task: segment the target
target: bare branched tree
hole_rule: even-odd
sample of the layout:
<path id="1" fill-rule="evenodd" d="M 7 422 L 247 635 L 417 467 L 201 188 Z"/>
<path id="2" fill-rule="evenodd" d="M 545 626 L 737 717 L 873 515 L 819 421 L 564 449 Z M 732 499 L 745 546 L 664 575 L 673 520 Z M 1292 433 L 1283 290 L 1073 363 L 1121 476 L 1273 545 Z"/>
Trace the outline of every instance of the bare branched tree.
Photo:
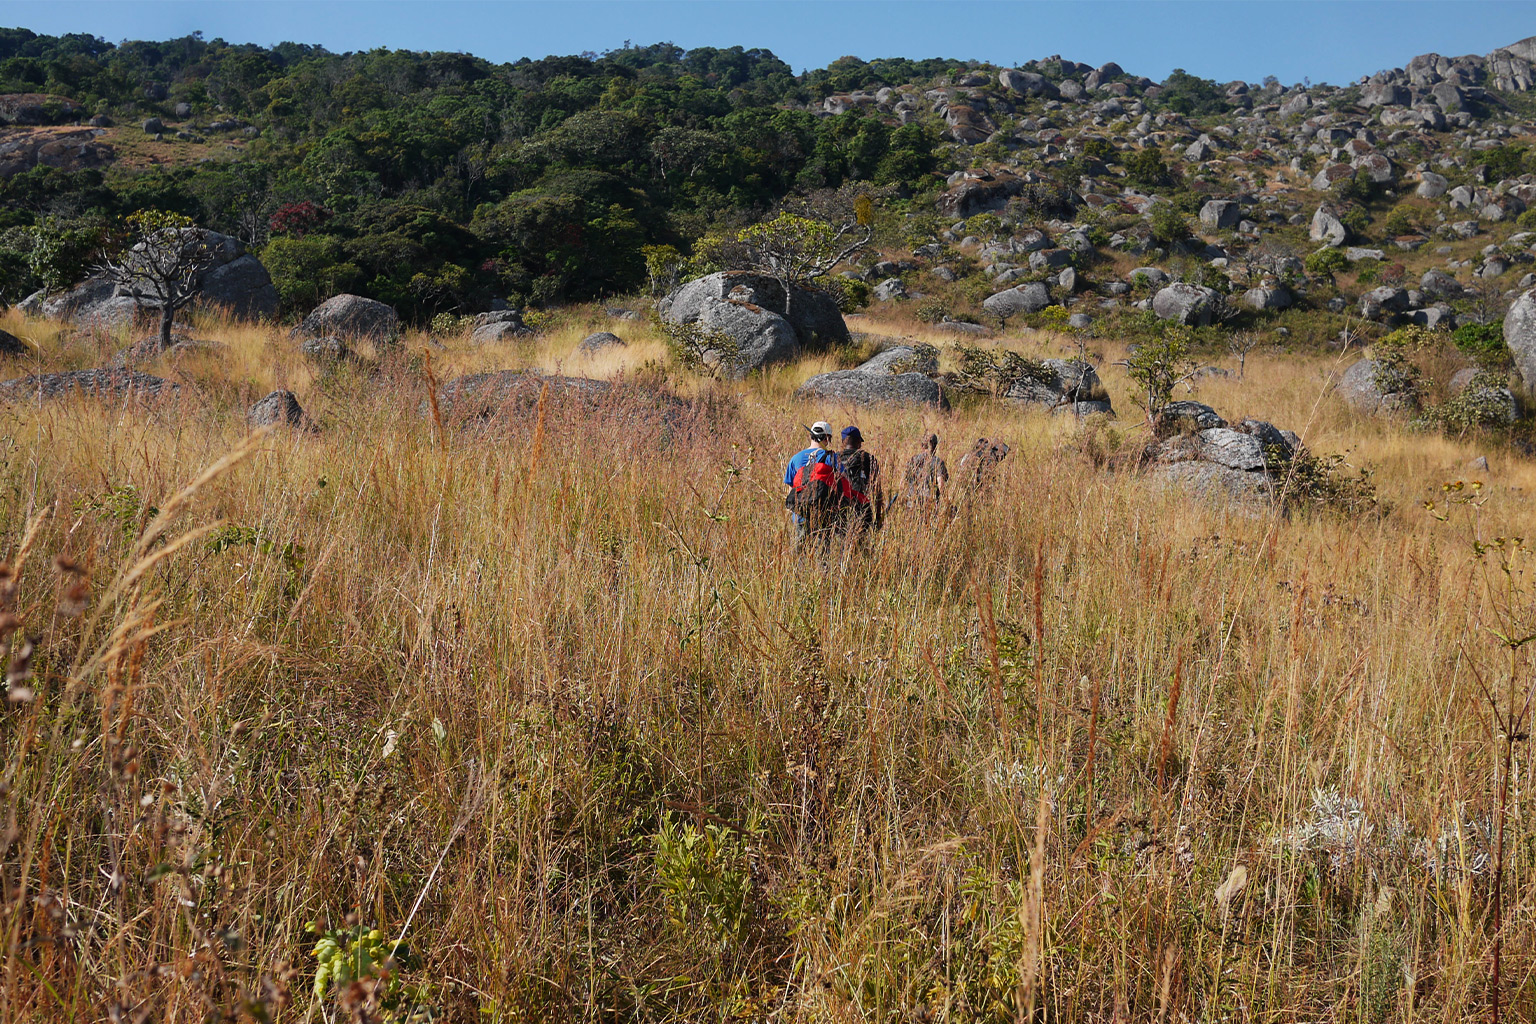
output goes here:
<path id="1" fill-rule="evenodd" d="M 1239 365 L 1238 378 L 1243 379 L 1245 371 L 1246 356 L 1259 345 L 1260 335 L 1255 331 L 1247 330 L 1232 333 L 1227 340 L 1228 351 L 1238 359 Z"/>
<path id="2" fill-rule="evenodd" d="M 157 309 L 160 317 L 159 340 L 161 348 L 169 348 L 174 315 L 195 298 L 200 289 L 201 276 L 218 258 L 218 249 L 206 232 L 196 227 L 190 219 L 180 215 L 161 211 L 141 211 L 130 216 L 127 223 L 139 240 L 117 258 L 106 261 L 101 267 L 117 285 L 121 293 L 131 297 L 142 307 Z"/>

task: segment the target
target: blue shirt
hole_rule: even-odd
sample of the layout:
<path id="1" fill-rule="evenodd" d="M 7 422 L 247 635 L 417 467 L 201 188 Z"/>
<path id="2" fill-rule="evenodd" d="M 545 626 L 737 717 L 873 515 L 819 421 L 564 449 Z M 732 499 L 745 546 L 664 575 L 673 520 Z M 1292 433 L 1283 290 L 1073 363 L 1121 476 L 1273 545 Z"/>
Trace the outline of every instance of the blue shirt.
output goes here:
<path id="1" fill-rule="evenodd" d="M 829 466 L 838 474 L 844 474 L 844 468 L 840 458 L 836 452 L 813 445 L 799 452 L 790 459 L 784 477 L 784 485 L 788 487 L 793 485 L 796 472 L 803 467 L 808 466 L 818 455 L 822 456 L 821 461 Z"/>
<path id="2" fill-rule="evenodd" d="M 799 452 L 790 459 L 785 472 L 784 483 L 786 487 L 792 487 L 798 471 L 810 465 L 816 459 L 829 466 L 839 475 L 844 475 L 844 468 L 840 458 L 836 452 L 814 445 Z M 801 515 L 791 512 L 791 518 L 796 524 L 805 521 Z"/>

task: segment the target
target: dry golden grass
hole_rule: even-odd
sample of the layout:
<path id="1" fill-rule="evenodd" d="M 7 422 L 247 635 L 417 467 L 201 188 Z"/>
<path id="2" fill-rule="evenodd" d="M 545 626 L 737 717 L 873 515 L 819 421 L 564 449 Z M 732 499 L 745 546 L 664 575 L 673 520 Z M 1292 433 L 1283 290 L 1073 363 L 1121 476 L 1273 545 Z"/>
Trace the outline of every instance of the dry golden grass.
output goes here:
<path id="1" fill-rule="evenodd" d="M 147 368 L 184 381 L 182 400 L 157 407 L 63 404 L 0 408 L 1 627 L 9 644 L 10 698 L 0 711 L 1 1020 L 405 1020 L 414 1008 L 451 1021 L 1464 1020 L 1488 1016 L 1501 744 L 1483 688 L 1518 711 L 1532 679 L 1528 650 L 1500 644 L 1536 631 L 1529 552 L 1506 538 L 1529 534 L 1536 468 L 1506 453 L 1351 418 L 1325 387 L 1332 359 L 1249 356 L 1247 378 L 1206 381 L 1198 395 L 1230 417 L 1261 416 L 1377 470 L 1386 516 L 1261 518 L 1198 504 L 1131 474 L 1095 470 L 1072 422 L 970 400 L 951 413 L 802 407 L 791 389 L 830 356 L 731 385 L 679 382 L 692 404 L 664 415 L 631 390 L 595 407 L 552 398 L 443 438 L 416 410 L 426 392 L 423 338 L 373 372 L 316 375 L 280 333 L 200 323 L 225 349 Z M 898 513 L 875 539 L 821 556 L 790 550 L 778 480 L 811 418 L 858 423 L 893 475 L 921 432 L 938 431 L 952 463 L 976 435 L 1013 444 L 992 489 L 937 522 Z M 1502 1001 L 1512 1019 L 1536 1012 L 1530 743 L 1513 741 L 1502 898 Z M 615 323 L 628 347 L 587 362 L 573 352 L 590 323 L 521 345 L 430 349 L 435 376 L 520 366 L 632 379 L 664 352 L 646 326 Z M 405 937 L 397 984 L 377 976 L 315 996 L 312 923 Z M 11 314 L 0 324 L 41 344 L 37 369 L 99 365 L 119 339 L 71 339 Z M 294 389 L 320 428 L 250 435 L 245 406 L 278 386 Z M 1440 490 L 1485 450 L 1494 466 L 1473 505 Z M 1139 417 L 1107 341 L 1105 379 L 1132 439 Z M 1019 347 L 1055 356 L 1065 342 L 1032 334 Z"/>

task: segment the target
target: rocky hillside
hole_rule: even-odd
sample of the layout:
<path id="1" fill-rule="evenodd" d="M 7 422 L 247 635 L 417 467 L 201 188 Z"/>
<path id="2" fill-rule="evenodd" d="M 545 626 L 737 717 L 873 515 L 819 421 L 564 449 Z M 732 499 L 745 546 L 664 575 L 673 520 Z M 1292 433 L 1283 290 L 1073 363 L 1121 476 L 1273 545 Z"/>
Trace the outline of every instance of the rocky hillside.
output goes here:
<path id="1" fill-rule="evenodd" d="M 686 277 L 729 268 L 710 254 L 790 196 L 831 188 L 867 189 L 880 199 L 876 248 L 842 270 L 845 310 L 872 303 L 906 304 L 915 318 L 995 327 L 1060 306 L 1079 329 L 1120 309 L 1256 331 L 1291 343 L 1333 341 L 1360 318 L 1444 327 L 1496 319 L 1526 277 L 1532 241 L 1520 219 L 1536 195 L 1532 39 L 1477 57 L 1428 54 L 1345 86 L 1212 82 L 1178 70 L 1160 84 L 1110 63 L 1095 68 L 1055 56 L 1010 69 L 956 61 L 842 60 L 798 77 L 768 51 L 633 47 L 603 55 L 499 65 L 455 54 L 331 54 L 314 47 L 258 48 L 198 40 L 94 46 L 13 30 L 0 35 L 0 136 L 0 294 L 9 301 L 80 282 L 118 218 L 143 207 L 172 210 L 237 240 L 267 265 L 286 317 L 298 317 L 334 293 L 359 293 L 391 304 L 409 321 L 634 291 L 650 282 L 644 247 L 670 244 L 687 259 Z"/>

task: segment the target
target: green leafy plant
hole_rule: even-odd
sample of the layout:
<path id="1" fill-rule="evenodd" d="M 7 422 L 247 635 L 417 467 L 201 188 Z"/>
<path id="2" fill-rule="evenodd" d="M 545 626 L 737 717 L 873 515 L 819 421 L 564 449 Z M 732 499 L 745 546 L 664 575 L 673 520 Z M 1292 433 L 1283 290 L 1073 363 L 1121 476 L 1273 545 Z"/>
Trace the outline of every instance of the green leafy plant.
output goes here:
<path id="1" fill-rule="evenodd" d="M 864 281 L 854 278 L 835 275 L 818 279 L 816 283 L 836 300 L 840 313 L 854 313 L 868 305 L 871 291 L 870 286 Z"/>
<path id="2" fill-rule="evenodd" d="M 989 349 L 960 345 L 955 348 L 957 363 L 955 385 L 957 389 L 1000 396 L 1004 395 L 1021 381 L 1033 380 L 1054 388 L 1059 380 L 1057 374 L 1042 362 L 1006 349 Z"/>
<path id="3" fill-rule="evenodd" d="M 1368 467 L 1351 467 L 1342 453 L 1317 456 L 1302 448 L 1291 454 L 1282 486 L 1287 505 L 1348 517 L 1385 514 L 1386 508 L 1377 492 L 1373 479 L 1373 471 Z"/>
<path id="4" fill-rule="evenodd" d="M 338 1004 L 348 1001 L 354 1011 L 362 1011 L 364 1019 L 376 1019 L 391 1024 L 414 1024 L 435 1019 L 438 1014 L 424 1002 L 429 992 L 423 987 L 404 985 L 399 976 L 399 971 L 419 967 L 418 959 L 402 939 L 389 940 L 380 929 L 357 926 L 344 930 L 322 930 L 313 921 L 307 929 L 318 937 L 311 952 L 315 959 L 312 990 L 317 999 Z M 362 983 L 361 993 L 352 990 L 353 983 Z"/>
<path id="5" fill-rule="evenodd" d="M 1451 340 L 1458 350 L 1477 361 L 1480 365 L 1492 367 L 1508 364 L 1510 353 L 1503 336 L 1503 319 L 1486 323 L 1467 323 L 1459 326 L 1451 333 Z"/>
<path id="6" fill-rule="evenodd" d="M 1167 246 L 1190 237 L 1191 229 L 1188 219 L 1173 203 L 1161 202 L 1153 206 L 1150 221 L 1152 238 L 1160 245 Z"/>
<path id="7" fill-rule="evenodd" d="M 473 316 L 463 316 L 447 312 L 435 314 L 430 323 L 431 333 L 438 336 L 452 336 L 465 332 L 473 322 Z"/>
<path id="8" fill-rule="evenodd" d="M 710 327 L 698 321 L 680 322 L 652 315 L 653 326 L 664 338 L 673 359 L 685 369 L 694 373 L 717 377 L 734 375 L 740 364 L 740 347 L 725 331 Z"/>
<path id="9" fill-rule="evenodd" d="M 1336 274 L 1348 268 L 1350 263 L 1344 253 L 1335 248 L 1328 247 L 1313 252 L 1304 258 L 1303 265 L 1308 274 L 1315 277 L 1326 277 L 1331 282 Z"/>
<path id="10" fill-rule="evenodd" d="M 676 287 L 685 268 L 686 261 L 676 248 L 670 245 L 648 245 L 642 247 L 641 252 L 645 262 L 649 294 L 654 298 L 659 298 Z"/>
<path id="11" fill-rule="evenodd" d="M 949 315 L 950 311 L 946 303 L 936 299 L 925 299 L 916 307 L 915 316 L 919 321 L 932 324 L 941 322 Z"/>
<path id="12" fill-rule="evenodd" d="M 1477 372 L 1457 394 L 1432 410 L 1430 418 L 1441 425 L 1447 432 L 1458 433 L 1473 429 L 1509 427 L 1514 421 L 1515 413 L 1509 388 L 1509 376 L 1505 373 L 1485 369 Z"/>
<path id="13" fill-rule="evenodd" d="M 1423 349 L 1436 343 L 1436 337 L 1425 328 L 1415 325 L 1393 331 L 1373 344 L 1372 355 L 1376 363 L 1373 382 L 1382 395 L 1397 395 L 1403 401 L 1416 405 L 1421 399 L 1425 386 L 1424 375 L 1412 356 Z"/>
<path id="14" fill-rule="evenodd" d="M 1148 417 L 1154 417 L 1172 401 L 1174 391 L 1178 384 L 1189 380 L 1197 367 L 1188 356 L 1192 336 L 1188 327 L 1166 323 L 1157 335 L 1139 344 L 1125 363 L 1127 375 L 1142 388 Z"/>
<path id="15" fill-rule="evenodd" d="M 675 927 L 684 928 L 700 924 L 720 946 L 729 946 L 741 940 L 752 920 L 752 881 L 748 863 L 749 834 L 755 829 L 749 824 L 746 835 L 723 824 L 708 822 L 701 828 L 668 813 L 652 837 L 653 863 L 657 880 L 667 903 L 669 917 Z"/>

